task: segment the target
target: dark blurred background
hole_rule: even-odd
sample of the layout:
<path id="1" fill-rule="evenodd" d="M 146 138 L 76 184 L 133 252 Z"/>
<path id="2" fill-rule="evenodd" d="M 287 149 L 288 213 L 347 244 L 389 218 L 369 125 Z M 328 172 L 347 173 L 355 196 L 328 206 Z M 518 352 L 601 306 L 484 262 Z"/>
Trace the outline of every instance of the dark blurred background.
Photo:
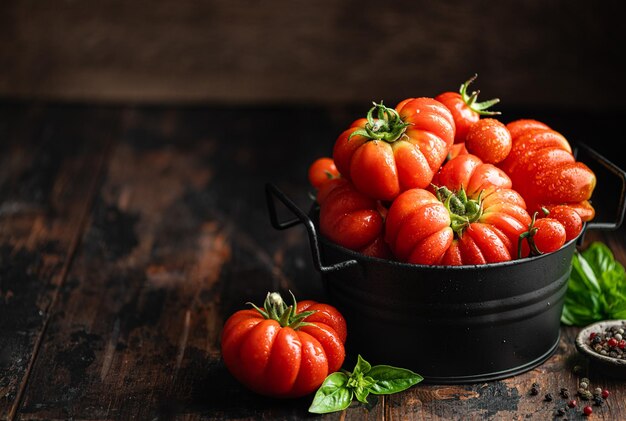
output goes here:
<path id="1" fill-rule="evenodd" d="M 623 141 L 622 118 L 626 109 L 621 91 L 626 70 L 623 58 L 626 38 L 623 26 L 623 1 L 585 2 L 531 0 L 523 1 L 374 2 L 352 1 L 224 1 L 158 0 L 66 1 L 4 0 L 0 5 L 0 100 L 24 101 L 146 105 L 305 106 L 354 106 L 355 113 L 364 114 L 372 100 L 384 100 L 388 105 L 409 96 L 434 96 L 445 90 L 457 90 L 460 84 L 476 72 L 479 76 L 474 88 L 480 88 L 482 99 L 500 97 L 503 121 L 520 117 L 543 118 L 557 130 L 590 143 L 623 164 L 618 151 Z M 345 125 L 358 115 L 347 115 Z"/>

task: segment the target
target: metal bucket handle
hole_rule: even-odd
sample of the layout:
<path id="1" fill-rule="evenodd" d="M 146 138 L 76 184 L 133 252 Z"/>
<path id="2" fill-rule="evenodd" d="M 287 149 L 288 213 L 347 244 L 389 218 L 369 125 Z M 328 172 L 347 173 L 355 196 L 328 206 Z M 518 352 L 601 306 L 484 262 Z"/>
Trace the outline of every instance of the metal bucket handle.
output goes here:
<path id="1" fill-rule="evenodd" d="M 341 262 L 328 266 L 323 264 L 320 251 L 317 231 L 313 222 L 310 217 L 282 192 L 278 187 L 271 183 L 267 183 L 265 191 L 271 224 L 275 229 L 282 230 L 286 229 L 301 223 L 304 225 L 308 233 L 309 242 L 312 254 L 314 267 L 320 272 L 324 274 L 344 269 L 359 264 L 354 259 Z M 297 218 L 287 221 L 279 221 L 275 202 L 275 198 L 284 204 Z"/>
<path id="2" fill-rule="evenodd" d="M 591 221 L 586 223 L 586 229 L 611 230 L 618 229 L 622 224 L 624 220 L 626 212 L 626 172 L 607 159 L 592 148 L 581 142 L 576 144 L 576 146 L 584 150 L 588 155 L 614 175 L 621 180 L 621 189 L 618 210 L 617 208 L 616 219 L 614 222 L 599 222 Z"/>

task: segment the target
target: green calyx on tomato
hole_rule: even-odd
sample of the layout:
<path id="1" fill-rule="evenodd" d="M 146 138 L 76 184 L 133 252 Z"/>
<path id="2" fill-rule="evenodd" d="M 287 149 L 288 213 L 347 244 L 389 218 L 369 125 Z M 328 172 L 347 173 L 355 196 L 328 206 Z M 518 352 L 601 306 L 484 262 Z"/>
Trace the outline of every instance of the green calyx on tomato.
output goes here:
<path id="1" fill-rule="evenodd" d="M 479 220 L 482 215 L 483 208 L 481 204 L 482 200 L 482 192 L 479 194 L 477 199 L 469 199 L 463 187 L 455 193 L 444 186 L 442 187 L 435 187 L 437 198 L 442 202 L 449 213 L 451 222 L 450 226 L 458 237 L 462 236 L 463 232 L 470 224 Z"/>
<path id="2" fill-rule="evenodd" d="M 487 101 L 479 102 L 475 102 L 477 101 L 480 90 L 475 91 L 470 94 L 467 93 L 467 90 L 470 84 L 477 78 L 477 74 L 471 77 L 471 78 L 461 85 L 459 92 L 463 100 L 468 107 L 473 111 L 480 115 L 487 116 L 499 115 L 501 113 L 497 111 L 489 111 L 488 108 L 500 102 L 499 98 L 495 98 Z"/>
<path id="3" fill-rule="evenodd" d="M 370 140 L 382 140 L 389 143 L 393 143 L 402 137 L 410 123 L 405 123 L 395 109 L 384 106 L 381 100 L 380 104 L 373 102 L 374 106 L 369 110 L 366 117 L 367 121 L 364 128 L 357 129 L 350 135 L 349 139 L 356 135 L 362 136 Z M 374 112 L 377 112 L 377 118 L 374 117 Z"/>
<path id="4" fill-rule="evenodd" d="M 297 314 L 297 303 L 294 295 L 290 292 L 293 300 L 293 304 L 289 306 L 285 303 L 280 294 L 277 292 L 268 293 L 264 302 L 263 309 L 260 308 L 251 302 L 247 303 L 254 307 L 265 319 L 271 319 L 276 321 L 283 327 L 289 327 L 295 330 L 299 328 L 311 324 L 303 321 L 308 317 L 315 313 L 317 311 L 304 311 Z"/>

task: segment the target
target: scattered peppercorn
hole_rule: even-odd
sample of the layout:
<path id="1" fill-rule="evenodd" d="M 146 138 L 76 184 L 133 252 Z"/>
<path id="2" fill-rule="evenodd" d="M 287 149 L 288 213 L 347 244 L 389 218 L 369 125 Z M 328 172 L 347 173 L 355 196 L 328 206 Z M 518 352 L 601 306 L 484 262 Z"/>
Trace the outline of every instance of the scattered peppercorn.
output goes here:
<path id="1" fill-rule="evenodd" d="M 566 412 L 567 411 L 563 408 L 559 408 L 557 411 L 557 415 L 559 416 L 563 416 Z"/>
<path id="2" fill-rule="evenodd" d="M 599 406 L 601 406 L 603 402 L 604 402 L 602 397 L 600 396 L 594 396 L 593 401 L 594 401 L 594 405 Z"/>
<path id="3" fill-rule="evenodd" d="M 580 395 L 580 397 L 584 400 L 589 400 L 593 399 L 593 395 L 590 391 L 586 390 L 584 390 Z"/>
<path id="4" fill-rule="evenodd" d="M 569 398 L 569 392 L 567 388 L 561 388 L 561 389 L 560 393 L 562 398 L 567 399 Z"/>
<path id="5" fill-rule="evenodd" d="M 537 383 L 533 383 L 531 387 L 531 392 L 530 390 L 531 395 L 535 395 L 539 394 L 539 384 Z"/>
<path id="6" fill-rule="evenodd" d="M 591 406 L 588 405 L 584 407 L 583 410 L 584 415 L 588 416 L 592 414 L 593 412 L 593 410 Z"/>
<path id="7" fill-rule="evenodd" d="M 544 400 L 548 402 L 550 402 L 554 399 L 553 398 L 552 394 L 548 393 L 544 396 Z"/>

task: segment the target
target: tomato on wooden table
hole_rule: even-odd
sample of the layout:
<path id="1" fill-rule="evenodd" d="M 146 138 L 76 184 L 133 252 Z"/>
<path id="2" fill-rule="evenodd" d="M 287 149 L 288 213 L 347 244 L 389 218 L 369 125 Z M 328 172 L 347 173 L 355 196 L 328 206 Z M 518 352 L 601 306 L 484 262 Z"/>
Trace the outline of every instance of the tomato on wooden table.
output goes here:
<path id="1" fill-rule="evenodd" d="M 339 370 L 345 358 L 346 322 L 340 312 L 333 306 L 308 300 L 297 304 L 294 297 L 292 306 L 287 306 L 279 293 L 269 293 L 266 298 L 262 309 L 253 304 L 254 309 L 239 310 L 229 317 L 224 326 L 221 338 L 221 348 L 223 360 L 227 368 L 237 380 L 256 393 L 272 397 L 289 398 L 304 396 L 314 392 L 329 374 Z"/>
<path id="2" fill-rule="evenodd" d="M 376 104 L 368 111 L 367 118 L 357 120 L 337 138 L 333 150 L 333 158 L 338 169 L 342 176 L 352 181 L 357 190 L 372 198 L 390 202 L 402 191 L 415 187 L 426 188 L 445 159 L 454 141 L 455 126 L 451 113 L 443 104 L 431 98 L 408 98 L 398 104 L 395 109 L 387 107 L 382 104 Z"/>

